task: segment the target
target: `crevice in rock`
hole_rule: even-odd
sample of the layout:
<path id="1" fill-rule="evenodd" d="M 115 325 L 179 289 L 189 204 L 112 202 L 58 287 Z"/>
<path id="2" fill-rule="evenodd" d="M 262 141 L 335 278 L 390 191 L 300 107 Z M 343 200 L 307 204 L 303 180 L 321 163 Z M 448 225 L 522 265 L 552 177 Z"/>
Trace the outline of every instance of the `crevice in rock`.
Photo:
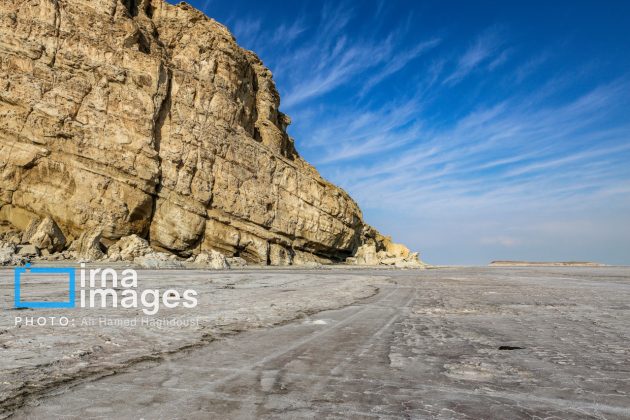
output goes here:
<path id="1" fill-rule="evenodd" d="M 150 54 L 151 50 L 150 43 L 149 41 L 144 34 L 140 31 L 138 34 L 137 38 L 137 42 L 139 51 L 145 54 Z"/>
<path id="2" fill-rule="evenodd" d="M 55 65 L 58 51 L 60 47 L 61 42 L 60 37 L 61 15 L 59 0 L 53 0 L 55 11 L 54 26 L 55 24 L 55 41 L 56 41 L 54 49 L 51 60 L 48 65 L 52 68 Z"/>
<path id="3" fill-rule="evenodd" d="M 146 16 L 150 19 L 152 19 L 155 8 L 153 6 L 151 2 L 151 0 L 148 0 L 146 3 L 144 11 Z"/>
<path id="4" fill-rule="evenodd" d="M 151 50 L 151 43 L 140 29 L 137 29 L 133 34 L 129 36 L 124 40 L 123 44 L 126 48 L 130 48 L 137 45 L 137 50 L 145 54 L 150 54 Z"/>
<path id="5" fill-rule="evenodd" d="M 122 2 L 131 17 L 134 17 L 138 15 L 138 4 L 137 0 L 122 0 Z"/>
<path id="6" fill-rule="evenodd" d="M 88 85 L 88 86 L 83 94 L 79 100 L 75 110 L 71 112 L 69 116 L 71 120 L 76 122 L 76 119 L 83 105 L 85 100 L 90 93 L 91 93 L 93 89 L 93 85 Z"/>
<path id="7" fill-rule="evenodd" d="M 158 172 L 156 175 L 157 179 L 156 180 L 155 190 L 153 197 L 152 207 L 148 227 L 148 231 L 145 238 L 150 242 L 150 230 L 157 208 L 157 203 L 162 187 L 162 159 L 160 155 L 162 136 L 162 130 L 166 121 L 170 114 L 172 102 L 171 96 L 172 84 L 172 74 L 170 69 L 165 66 L 166 76 L 166 88 L 165 95 L 159 106 L 154 118 L 152 138 L 153 136 L 153 147 L 157 154 Z"/>

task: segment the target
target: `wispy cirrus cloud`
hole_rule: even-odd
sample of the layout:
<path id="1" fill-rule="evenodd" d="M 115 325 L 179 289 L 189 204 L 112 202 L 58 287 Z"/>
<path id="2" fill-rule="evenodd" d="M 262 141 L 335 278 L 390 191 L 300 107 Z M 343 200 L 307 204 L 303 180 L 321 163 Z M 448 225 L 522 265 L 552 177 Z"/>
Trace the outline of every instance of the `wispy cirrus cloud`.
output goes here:
<path id="1" fill-rule="evenodd" d="M 445 130 L 428 129 L 417 136 L 413 148 L 406 147 L 403 153 L 390 155 L 388 159 L 379 159 L 367 165 L 363 164 L 344 168 L 335 174 L 335 180 L 342 183 L 371 207 L 391 202 L 412 209 L 419 205 L 427 209 L 426 197 L 432 197 L 430 206 L 444 210 L 443 206 L 458 205 L 470 209 L 472 205 L 485 207 L 513 205 L 527 197 L 527 206 L 544 205 L 556 197 L 571 197 L 580 202 L 586 196 L 622 186 L 630 172 L 625 162 L 630 158 L 630 121 L 612 129 L 604 124 L 609 116 L 609 110 L 630 93 L 629 84 L 620 82 L 596 88 L 561 106 L 551 108 L 525 100 L 512 98 L 492 107 L 477 110 L 461 118 L 457 123 Z"/>
<path id="2" fill-rule="evenodd" d="M 317 120 L 312 119 L 313 124 L 304 128 L 306 134 L 300 135 L 301 144 L 305 150 L 318 150 L 318 156 L 314 164 L 331 164 L 344 161 L 353 160 L 398 148 L 416 141 L 422 131 L 422 121 L 415 119 L 421 107 L 421 98 L 409 98 L 402 100 L 393 100 L 380 104 L 380 108 L 374 109 L 374 105 L 369 103 L 364 106 L 353 108 L 337 108 L 334 116 L 330 117 L 324 125 L 317 124 Z M 299 113 L 296 117 L 307 120 L 310 116 Z"/>
<path id="3" fill-rule="evenodd" d="M 385 58 L 388 47 L 386 44 L 372 45 L 367 44 L 350 46 L 346 38 L 339 38 L 329 50 L 323 53 L 317 52 L 319 68 L 303 82 L 292 87 L 284 97 L 283 103 L 285 107 L 289 108 L 329 92 L 348 82 L 358 75 L 375 66 Z"/>
<path id="4" fill-rule="evenodd" d="M 435 38 L 420 43 L 412 48 L 395 54 L 388 59 L 387 65 L 381 69 L 374 75 L 367 79 L 361 88 L 360 94 L 364 95 L 377 85 L 388 77 L 398 72 L 407 66 L 411 62 L 426 52 L 438 46 L 441 41 L 439 38 Z"/>
<path id="5" fill-rule="evenodd" d="M 516 83 L 520 83 L 532 74 L 550 58 L 550 51 L 545 51 L 538 54 L 533 57 L 528 59 L 523 63 L 519 65 L 513 75 L 513 77 Z"/>
<path id="6" fill-rule="evenodd" d="M 489 68 L 494 68 L 509 58 L 506 51 L 501 49 L 504 43 L 502 29 L 494 27 L 487 30 L 477 38 L 473 44 L 466 50 L 458 60 L 454 69 L 450 75 L 444 79 L 443 83 L 451 86 L 457 84 L 472 72 L 481 66 L 488 64 Z"/>
<path id="7" fill-rule="evenodd" d="M 273 45 L 282 44 L 290 44 L 293 42 L 302 34 L 308 29 L 307 25 L 305 24 L 303 20 L 297 20 L 289 24 L 283 24 L 278 27 L 273 33 L 272 37 L 270 38 L 269 43 Z"/>
<path id="8" fill-rule="evenodd" d="M 257 18 L 247 17 L 249 18 L 239 19 L 234 22 L 231 28 L 238 42 L 239 42 L 245 45 L 255 46 L 261 33 L 262 21 Z"/>
<path id="9" fill-rule="evenodd" d="M 281 86 L 282 94 L 282 105 L 285 110 L 290 110 L 306 102 L 348 85 L 357 86 L 356 94 L 360 96 L 366 94 L 385 79 L 403 69 L 423 54 L 438 46 L 441 40 L 435 37 L 422 40 L 412 47 L 399 50 L 397 46 L 407 30 L 404 25 L 390 32 L 384 37 L 357 36 L 351 38 L 347 33 L 347 28 L 355 16 L 352 9 L 342 4 L 323 3 L 319 20 L 315 25 L 307 25 L 303 16 L 288 24 L 282 24 L 274 30 L 262 28 L 260 20 L 249 17 L 234 18 L 231 22 L 231 27 L 239 41 L 250 48 L 256 47 L 256 51 L 267 51 L 271 48 L 277 48 L 278 44 L 289 46 L 300 37 L 305 37 L 309 41 L 283 50 L 283 55 L 276 57 L 272 55 L 272 61 L 267 63 L 273 68 L 283 69 L 284 77 L 288 82 Z M 370 76 L 364 77 L 368 71 Z"/>

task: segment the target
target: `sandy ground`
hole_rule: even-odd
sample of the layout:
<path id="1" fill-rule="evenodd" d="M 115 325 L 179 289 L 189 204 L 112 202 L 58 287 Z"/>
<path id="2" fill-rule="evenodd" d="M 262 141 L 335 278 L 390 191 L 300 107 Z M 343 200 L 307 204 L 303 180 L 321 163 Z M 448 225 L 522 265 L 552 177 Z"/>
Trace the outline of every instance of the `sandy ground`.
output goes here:
<path id="1" fill-rule="evenodd" d="M 200 304 L 193 310 L 176 309 L 159 313 L 158 318 L 200 319 L 198 325 L 182 328 L 90 326 L 81 327 L 13 326 L 15 316 L 38 315 L 54 310 L 12 310 L 12 271 L 0 271 L 3 312 L 0 334 L 2 413 L 18 418 L 474 418 L 629 418 L 630 407 L 630 268 L 512 268 L 496 267 L 429 270 L 322 270 L 300 271 L 251 270 L 246 272 L 156 271 L 141 272 L 141 284 L 163 288 L 183 285 L 200 290 Z M 67 309 L 76 320 L 101 316 L 125 318 L 143 317 L 120 308 L 105 310 Z"/>

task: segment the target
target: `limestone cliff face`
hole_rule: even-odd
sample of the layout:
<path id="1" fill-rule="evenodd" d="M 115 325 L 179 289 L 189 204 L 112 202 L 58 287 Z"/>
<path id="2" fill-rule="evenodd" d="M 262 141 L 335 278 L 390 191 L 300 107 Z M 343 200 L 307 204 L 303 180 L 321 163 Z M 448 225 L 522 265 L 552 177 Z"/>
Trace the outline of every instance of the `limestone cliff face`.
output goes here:
<path id="1" fill-rule="evenodd" d="M 151 246 L 185 256 L 213 249 L 255 262 L 278 264 L 321 259 L 342 259 L 353 254 L 362 243 L 362 233 L 365 229 L 360 210 L 348 194 L 326 181 L 298 155 L 285 129 L 291 120 L 279 111 L 279 97 L 270 74 L 255 54 L 240 48 L 226 28 L 184 3 L 174 6 L 160 0 L 2 0 L 0 12 L 0 219 L 24 231 L 33 219 L 51 217 L 71 242 L 87 231 L 100 231 L 106 246 L 132 233 L 149 239 Z"/>

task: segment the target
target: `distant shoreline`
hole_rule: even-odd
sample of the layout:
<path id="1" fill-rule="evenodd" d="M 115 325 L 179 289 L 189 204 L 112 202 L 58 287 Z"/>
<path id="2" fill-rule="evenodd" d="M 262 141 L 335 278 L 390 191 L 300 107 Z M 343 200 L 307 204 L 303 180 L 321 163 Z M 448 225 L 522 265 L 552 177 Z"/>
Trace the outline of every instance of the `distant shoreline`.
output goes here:
<path id="1" fill-rule="evenodd" d="M 553 262 L 543 262 L 537 261 L 533 262 L 529 261 L 521 261 L 501 260 L 496 261 L 492 261 L 488 266 L 519 266 L 528 267 L 535 266 L 570 267 L 601 267 L 606 265 L 604 264 L 593 262 L 575 261 Z"/>

